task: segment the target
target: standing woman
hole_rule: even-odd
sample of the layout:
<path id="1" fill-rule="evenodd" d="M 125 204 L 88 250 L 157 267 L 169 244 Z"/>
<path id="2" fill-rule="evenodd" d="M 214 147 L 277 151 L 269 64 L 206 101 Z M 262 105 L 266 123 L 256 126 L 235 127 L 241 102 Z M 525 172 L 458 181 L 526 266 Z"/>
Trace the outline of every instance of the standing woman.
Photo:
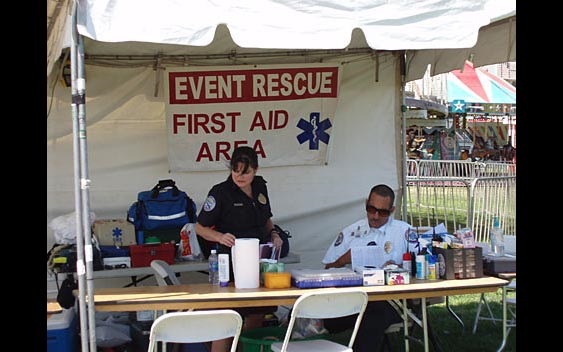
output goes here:
<path id="1" fill-rule="evenodd" d="M 197 234 L 206 240 L 202 245 L 204 253 L 207 257 L 211 248 L 206 248 L 205 242 L 217 248 L 217 253 L 226 253 L 231 254 L 231 247 L 235 245 L 235 238 L 258 238 L 261 243 L 272 242 L 277 251 L 280 251 L 283 243 L 279 233 L 275 231 L 271 218 L 272 214 L 265 180 L 260 176 L 255 175 L 258 169 L 258 159 L 257 154 L 251 147 L 243 146 L 235 149 L 231 155 L 230 166 L 230 174 L 226 180 L 212 187 L 198 216 L 195 229 Z M 245 328 L 261 326 L 264 314 L 275 311 L 278 307 L 265 307 L 261 310 L 260 308 L 238 309 L 245 319 Z M 213 341 L 211 352 L 219 352 L 228 351 L 230 340 Z M 231 281 L 234 278 L 231 265 Z"/>
<path id="2" fill-rule="evenodd" d="M 283 242 L 279 233 L 277 233 L 271 220 L 272 214 L 265 180 L 260 176 L 256 175 L 258 168 L 258 155 L 250 146 L 240 146 L 233 151 L 230 162 L 230 174 L 227 180 L 213 186 L 209 192 L 204 204 L 197 218 L 196 229 L 197 234 L 202 237 L 213 245 L 217 245 L 217 253 L 226 253 L 231 254 L 231 248 L 235 243 L 235 238 L 258 238 L 262 244 L 271 241 L 277 250 L 281 250 Z M 206 252 L 212 248 L 207 248 Z"/>

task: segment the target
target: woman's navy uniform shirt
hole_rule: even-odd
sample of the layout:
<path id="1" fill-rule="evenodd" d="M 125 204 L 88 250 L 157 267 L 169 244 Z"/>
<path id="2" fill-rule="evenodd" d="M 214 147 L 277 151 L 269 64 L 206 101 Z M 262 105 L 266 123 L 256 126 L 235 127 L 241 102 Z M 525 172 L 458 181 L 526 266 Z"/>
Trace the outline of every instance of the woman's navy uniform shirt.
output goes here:
<path id="1" fill-rule="evenodd" d="M 272 217 L 271 209 L 265 180 L 260 176 L 255 176 L 251 185 L 252 189 L 252 199 L 247 196 L 233 181 L 230 174 L 226 181 L 220 183 L 213 186 L 210 190 L 203 206 L 196 220 L 202 225 L 208 227 L 214 227 L 214 229 L 222 233 L 230 232 L 238 238 L 258 238 L 261 243 L 265 243 L 269 234 L 266 233 L 265 225 L 267 220 Z M 230 253 L 230 248 L 219 244 L 217 251 L 219 253 Z"/>

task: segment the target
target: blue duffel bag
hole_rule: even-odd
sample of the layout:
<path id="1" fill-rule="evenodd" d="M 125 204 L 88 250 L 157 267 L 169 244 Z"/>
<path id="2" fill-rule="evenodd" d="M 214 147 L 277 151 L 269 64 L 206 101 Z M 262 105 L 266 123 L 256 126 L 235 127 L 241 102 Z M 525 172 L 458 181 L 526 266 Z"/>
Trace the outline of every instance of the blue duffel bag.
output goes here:
<path id="1" fill-rule="evenodd" d="M 143 191 L 138 193 L 137 201 L 132 204 L 127 213 L 127 220 L 134 225 L 136 231 L 181 228 L 187 223 L 195 223 L 197 210 L 195 202 L 185 192 L 178 189 L 173 180 L 169 179 L 160 181 L 150 191 Z"/>

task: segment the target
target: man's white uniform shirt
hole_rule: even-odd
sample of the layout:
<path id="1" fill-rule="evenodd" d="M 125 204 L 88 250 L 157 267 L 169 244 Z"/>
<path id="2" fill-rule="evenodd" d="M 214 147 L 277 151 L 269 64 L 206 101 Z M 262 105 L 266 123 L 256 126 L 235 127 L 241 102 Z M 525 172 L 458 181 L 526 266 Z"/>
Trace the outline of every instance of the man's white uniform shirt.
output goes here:
<path id="1" fill-rule="evenodd" d="M 397 264 L 401 264 L 403 253 L 407 252 L 407 237 L 410 227 L 409 223 L 389 217 L 389 221 L 379 228 L 370 228 L 367 218 L 362 219 L 348 226 L 341 231 L 328 249 L 322 261 L 323 264 L 329 264 L 334 262 L 351 248 L 372 245 L 381 246 L 384 250 L 384 257 L 382 262 L 386 262 L 392 260 Z"/>

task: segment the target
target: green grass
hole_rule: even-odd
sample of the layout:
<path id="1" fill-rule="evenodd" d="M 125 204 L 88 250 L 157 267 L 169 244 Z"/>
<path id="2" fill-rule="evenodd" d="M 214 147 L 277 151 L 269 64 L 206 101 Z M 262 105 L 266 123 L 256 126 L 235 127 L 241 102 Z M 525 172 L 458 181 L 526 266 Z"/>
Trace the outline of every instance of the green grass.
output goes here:
<path id="1" fill-rule="evenodd" d="M 468 196 L 466 188 L 457 186 L 447 187 L 440 186 L 438 187 L 419 185 L 409 185 L 407 188 L 407 204 L 408 222 L 414 226 L 433 226 L 439 223 L 443 222 L 448 230 L 453 232 L 456 228 L 467 226 L 468 206 Z"/>
<path id="2" fill-rule="evenodd" d="M 496 351 L 502 342 L 502 322 L 480 321 L 474 335 L 472 331 L 479 300 L 481 294 L 468 294 L 470 295 L 449 296 L 450 306 L 463 322 L 465 326 L 461 326 L 457 320 L 448 312 L 445 303 L 431 305 L 427 309 L 429 322 L 437 337 L 444 352 L 452 351 L 461 352 L 478 351 L 483 352 Z M 502 290 L 485 295 L 495 317 L 502 317 L 502 306 L 501 302 Z M 404 344 L 401 332 L 390 335 L 392 351 L 404 351 Z M 517 328 L 511 328 L 504 351 L 509 352 L 516 351 L 516 336 Z M 423 344 L 410 341 L 410 351 L 415 352 L 424 351 Z M 413 336 L 422 339 L 422 330 L 418 327 L 413 329 Z M 482 316 L 487 312 L 484 305 L 481 311 Z M 430 350 L 435 351 L 431 343 Z"/>
<path id="3" fill-rule="evenodd" d="M 457 229 L 471 226 L 476 240 L 483 242 L 488 241 L 488 231 L 492 223 L 492 216 L 501 214 L 501 222 L 505 233 L 516 234 L 516 199 L 515 178 L 508 178 L 499 180 L 477 180 L 474 187 L 460 181 L 450 180 L 437 181 L 429 184 L 424 182 L 408 182 L 406 190 L 406 217 L 402 213 L 403 207 L 399 206 L 399 216 L 413 226 L 433 226 L 440 223 L 444 223 L 449 233 L 453 233 Z"/>

